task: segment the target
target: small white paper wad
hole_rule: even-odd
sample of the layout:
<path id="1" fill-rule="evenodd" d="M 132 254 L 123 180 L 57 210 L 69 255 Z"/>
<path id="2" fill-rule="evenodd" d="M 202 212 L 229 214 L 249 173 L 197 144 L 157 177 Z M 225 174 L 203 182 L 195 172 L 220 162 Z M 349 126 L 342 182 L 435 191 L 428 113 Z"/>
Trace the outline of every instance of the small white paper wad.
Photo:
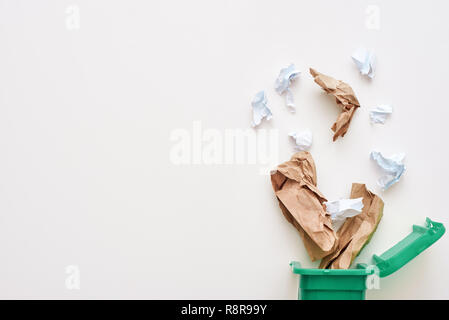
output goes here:
<path id="1" fill-rule="evenodd" d="M 387 118 L 391 113 L 392 115 L 393 110 L 392 106 L 388 105 L 380 105 L 376 107 L 372 109 L 371 109 L 369 114 L 370 116 L 371 123 L 377 123 L 384 124 Z"/>
<path id="2" fill-rule="evenodd" d="M 347 217 L 348 218 L 353 217 L 361 213 L 364 206 L 363 203 L 363 197 L 353 199 L 343 199 L 332 201 L 324 202 L 326 207 L 326 211 L 330 214 L 332 220 L 334 231 L 338 231 L 338 230 L 343 224 Z"/>
<path id="3" fill-rule="evenodd" d="M 264 91 L 259 91 L 255 96 L 252 102 L 253 114 L 252 126 L 255 127 L 259 125 L 265 117 L 266 120 L 270 120 L 272 118 L 272 114 L 270 109 L 268 108 L 267 103 L 267 99 Z"/>
<path id="4" fill-rule="evenodd" d="M 406 168 L 403 162 L 405 155 L 404 153 L 395 154 L 390 157 L 384 157 L 380 152 L 376 151 L 372 151 L 370 156 L 378 165 L 385 173 L 385 175 L 378 179 L 378 184 L 383 188 L 381 189 L 386 190 L 394 184 L 399 181 L 399 180 L 405 171 Z"/>
<path id="5" fill-rule="evenodd" d="M 286 97 L 286 104 L 289 109 L 293 114 L 295 111 L 295 107 L 293 95 L 290 87 L 291 82 L 299 76 L 301 72 L 295 68 L 295 64 L 291 64 L 287 67 L 282 69 L 281 70 L 278 77 L 275 82 L 275 89 L 280 96 L 285 93 Z"/>
<path id="6" fill-rule="evenodd" d="M 368 50 L 364 48 L 359 48 L 352 54 L 352 58 L 358 69 L 362 75 L 365 75 L 372 79 L 373 78 L 375 74 L 376 62 L 376 58 L 373 52 Z"/>
<path id="7" fill-rule="evenodd" d="M 312 144 L 313 138 L 312 132 L 308 129 L 303 131 L 296 133 L 298 132 L 292 132 L 288 134 L 295 142 L 295 150 L 300 151 L 305 151 L 309 150 Z"/>

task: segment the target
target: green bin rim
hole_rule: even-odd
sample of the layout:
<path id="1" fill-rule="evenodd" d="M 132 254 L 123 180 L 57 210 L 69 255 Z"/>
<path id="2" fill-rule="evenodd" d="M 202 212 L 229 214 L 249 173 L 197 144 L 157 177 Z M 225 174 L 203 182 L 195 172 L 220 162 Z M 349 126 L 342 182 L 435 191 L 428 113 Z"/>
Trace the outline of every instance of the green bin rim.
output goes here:
<path id="1" fill-rule="evenodd" d="M 413 225 L 412 232 L 402 240 L 379 256 L 373 255 L 373 265 L 362 264 L 358 264 L 356 269 L 318 269 L 302 268 L 299 262 L 295 261 L 290 263 L 293 273 L 307 275 L 357 275 L 361 276 L 376 273 L 381 277 L 385 277 L 397 271 L 441 238 L 445 232 L 445 228 L 442 223 L 436 222 L 427 217 L 426 220 L 426 227 Z"/>
<path id="2" fill-rule="evenodd" d="M 293 261 L 289 264 L 292 268 L 293 273 L 297 274 L 306 275 L 345 275 L 351 276 L 353 275 L 360 276 L 369 275 L 375 272 L 370 270 L 362 267 L 358 267 L 357 269 L 320 269 L 302 268 L 299 262 Z"/>

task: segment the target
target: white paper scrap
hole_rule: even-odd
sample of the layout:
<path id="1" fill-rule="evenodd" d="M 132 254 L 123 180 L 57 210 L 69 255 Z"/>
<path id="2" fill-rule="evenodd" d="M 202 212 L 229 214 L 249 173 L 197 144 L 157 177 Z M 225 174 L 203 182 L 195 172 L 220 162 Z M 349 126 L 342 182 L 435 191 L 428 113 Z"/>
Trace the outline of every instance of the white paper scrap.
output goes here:
<path id="1" fill-rule="evenodd" d="M 259 125 L 263 119 L 269 120 L 272 118 L 272 114 L 270 109 L 268 108 L 267 103 L 267 99 L 264 91 L 259 91 L 255 96 L 252 102 L 253 111 L 253 115 L 252 126 L 255 127 Z"/>
<path id="2" fill-rule="evenodd" d="M 404 157 L 405 159 L 405 154 L 403 153 L 396 154 L 390 157 L 384 157 L 380 152 L 376 151 L 372 151 L 370 156 L 372 160 L 376 161 L 378 165 L 385 173 L 385 175 L 378 179 L 378 183 L 382 188 L 383 190 L 387 190 L 392 185 L 399 181 L 399 180 L 405 171 L 406 167 L 403 163 Z"/>
<path id="3" fill-rule="evenodd" d="M 333 223 L 334 230 L 337 231 L 341 227 L 347 217 L 348 218 L 353 217 L 361 213 L 364 206 L 363 203 L 363 197 L 359 198 L 353 199 L 343 199 L 332 201 L 324 202 L 326 207 L 326 211 L 331 215 L 331 219 Z"/>
<path id="4" fill-rule="evenodd" d="M 376 62 L 376 58 L 373 52 L 370 51 L 364 48 L 359 48 L 353 53 L 352 58 L 357 67 L 362 75 L 366 75 L 370 78 L 372 79 L 373 78 L 375 74 Z"/>
<path id="5" fill-rule="evenodd" d="M 372 109 L 371 108 L 369 115 L 370 115 L 371 123 L 379 123 L 384 124 L 386 120 L 386 119 L 393 111 L 392 106 L 388 105 L 380 105 L 376 107 Z"/>
<path id="6" fill-rule="evenodd" d="M 299 151 L 305 151 L 309 149 L 311 147 L 313 138 L 312 133 L 309 129 L 306 130 L 298 133 L 294 132 L 289 133 L 289 136 L 294 140 L 296 145 L 295 149 Z"/>
<path id="7" fill-rule="evenodd" d="M 298 77 L 301 72 L 296 69 L 294 64 L 290 64 L 287 68 L 283 68 L 280 72 L 278 77 L 275 83 L 275 89 L 279 95 L 286 93 L 286 104 L 292 113 L 295 112 L 295 106 L 294 102 L 293 95 L 290 88 L 289 88 L 292 81 Z"/>

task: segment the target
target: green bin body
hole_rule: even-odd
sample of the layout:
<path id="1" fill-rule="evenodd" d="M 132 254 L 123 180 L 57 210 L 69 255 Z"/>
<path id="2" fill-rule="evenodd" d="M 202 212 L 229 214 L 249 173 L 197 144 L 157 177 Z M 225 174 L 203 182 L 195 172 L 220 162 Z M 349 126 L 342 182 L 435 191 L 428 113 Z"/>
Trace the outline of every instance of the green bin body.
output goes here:
<path id="1" fill-rule="evenodd" d="M 361 267 L 358 269 L 308 269 L 302 268 L 298 262 L 292 262 L 291 264 L 294 273 L 299 274 L 300 277 L 298 295 L 298 299 L 305 300 L 364 300 L 366 288 L 367 278 L 370 274 L 374 274 L 374 269 Z"/>

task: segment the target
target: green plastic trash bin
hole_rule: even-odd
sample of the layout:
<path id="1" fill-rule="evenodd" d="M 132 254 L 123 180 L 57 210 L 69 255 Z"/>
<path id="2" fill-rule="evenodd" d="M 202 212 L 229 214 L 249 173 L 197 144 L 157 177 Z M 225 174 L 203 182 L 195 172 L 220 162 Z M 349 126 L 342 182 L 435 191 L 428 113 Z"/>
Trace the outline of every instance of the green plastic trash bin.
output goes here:
<path id="1" fill-rule="evenodd" d="M 298 298 L 304 300 L 364 300 L 367 287 L 367 277 L 371 275 L 376 274 L 380 277 L 388 276 L 402 267 L 438 240 L 445 233 L 445 228 L 442 223 L 435 222 L 427 218 L 425 227 L 413 225 L 413 230 L 409 235 L 394 246 L 379 256 L 373 254 L 373 265 L 362 264 L 358 264 L 356 269 L 311 269 L 301 268 L 300 263 L 295 261 L 290 263 L 293 272 L 300 275 Z"/>

